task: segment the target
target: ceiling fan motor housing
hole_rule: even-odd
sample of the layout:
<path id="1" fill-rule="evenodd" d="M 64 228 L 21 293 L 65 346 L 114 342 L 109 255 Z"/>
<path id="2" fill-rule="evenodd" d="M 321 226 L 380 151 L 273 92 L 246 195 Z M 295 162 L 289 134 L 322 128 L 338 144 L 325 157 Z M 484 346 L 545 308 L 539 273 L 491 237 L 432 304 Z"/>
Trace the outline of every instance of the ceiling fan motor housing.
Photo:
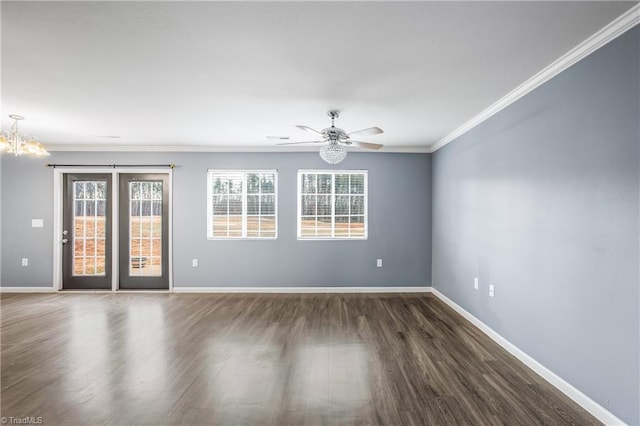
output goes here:
<path id="1" fill-rule="evenodd" d="M 342 141 L 348 139 L 346 132 L 342 129 L 335 127 L 331 126 L 333 127 L 326 128 L 322 130 L 322 132 L 325 138 L 331 141 Z"/>

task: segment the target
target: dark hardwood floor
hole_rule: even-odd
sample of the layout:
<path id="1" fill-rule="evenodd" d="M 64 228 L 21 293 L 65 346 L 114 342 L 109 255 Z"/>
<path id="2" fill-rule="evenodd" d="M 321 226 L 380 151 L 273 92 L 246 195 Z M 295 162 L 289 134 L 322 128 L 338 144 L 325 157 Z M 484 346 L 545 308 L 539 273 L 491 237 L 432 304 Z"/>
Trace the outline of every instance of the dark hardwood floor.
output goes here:
<path id="1" fill-rule="evenodd" d="M 424 425 L 457 424 L 479 425 L 598 424 L 594 418 L 490 340 L 450 308 L 431 295 L 386 294 L 283 295 L 76 294 L 1 294 L 1 416 L 8 417 L 40 416 L 45 424 L 121 425 L 144 424 L 296 425 L 337 424 Z"/>

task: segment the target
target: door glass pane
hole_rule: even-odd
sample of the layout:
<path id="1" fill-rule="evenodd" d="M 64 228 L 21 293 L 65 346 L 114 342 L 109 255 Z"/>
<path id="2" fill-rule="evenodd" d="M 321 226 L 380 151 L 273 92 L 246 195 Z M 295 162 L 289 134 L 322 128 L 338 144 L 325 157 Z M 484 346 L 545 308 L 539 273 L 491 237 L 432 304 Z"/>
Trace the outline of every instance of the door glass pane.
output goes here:
<path id="1" fill-rule="evenodd" d="M 129 251 L 130 255 L 129 264 L 129 276 L 150 276 L 157 277 L 162 276 L 162 198 L 163 194 L 162 181 L 137 181 L 129 183 L 129 231 Z"/>
<path id="2" fill-rule="evenodd" d="M 105 276 L 105 251 L 106 207 L 106 180 L 92 180 L 90 181 L 73 181 L 73 188 L 73 233 L 72 237 L 73 251 L 73 260 L 72 275 L 77 276 Z"/>

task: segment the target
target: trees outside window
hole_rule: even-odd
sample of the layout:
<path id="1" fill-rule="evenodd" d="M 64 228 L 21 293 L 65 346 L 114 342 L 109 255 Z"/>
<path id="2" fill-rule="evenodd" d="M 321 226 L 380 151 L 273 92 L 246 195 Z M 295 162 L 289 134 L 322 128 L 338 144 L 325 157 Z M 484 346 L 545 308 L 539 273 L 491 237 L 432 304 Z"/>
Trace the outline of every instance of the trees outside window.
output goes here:
<path id="1" fill-rule="evenodd" d="M 367 239 L 367 171 L 354 171 L 350 170 L 336 171 L 329 171 L 299 170 L 298 175 L 298 239 Z"/>
<path id="2" fill-rule="evenodd" d="M 208 170 L 208 239 L 267 238 L 277 238 L 277 170 Z"/>

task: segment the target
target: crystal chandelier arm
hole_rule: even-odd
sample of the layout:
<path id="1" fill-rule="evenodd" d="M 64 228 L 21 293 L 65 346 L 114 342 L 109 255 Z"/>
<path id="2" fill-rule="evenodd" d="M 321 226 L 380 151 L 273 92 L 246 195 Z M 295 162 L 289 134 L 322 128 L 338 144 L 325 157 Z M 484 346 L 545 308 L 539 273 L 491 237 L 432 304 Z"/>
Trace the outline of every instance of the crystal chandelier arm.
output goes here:
<path id="1" fill-rule="evenodd" d="M 43 146 L 43 145 L 34 138 L 30 138 L 19 132 L 18 121 L 23 120 L 25 117 L 11 113 L 9 116 L 14 121 L 9 131 L 4 133 L 0 137 L 0 151 L 6 151 L 17 156 L 25 154 L 40 156 L 45 156 L 50 155 Z"/>

